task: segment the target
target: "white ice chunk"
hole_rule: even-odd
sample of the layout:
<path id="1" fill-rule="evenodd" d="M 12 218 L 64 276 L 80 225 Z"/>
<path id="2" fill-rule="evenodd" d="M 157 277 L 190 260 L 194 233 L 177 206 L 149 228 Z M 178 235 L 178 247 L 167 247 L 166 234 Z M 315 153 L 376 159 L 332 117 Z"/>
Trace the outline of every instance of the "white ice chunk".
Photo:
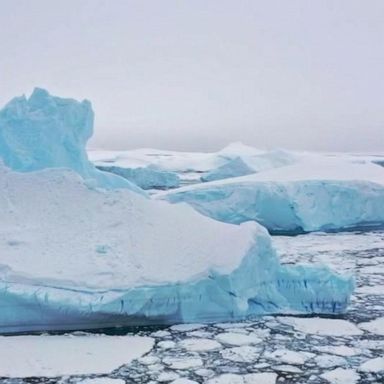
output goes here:
<path id="1" fill-rule="evenodd" d="M 152 349 L 154 341 L 149 337 L 126 336 L 80 335 L 82 336 L 65 335 L 61 336 L 18 336 L 0 337 L 0 377 L 53 377 L 67 375 L 99 374 L 108 373 L 122 365 L 140 357 Z"/>
<path id="2" fill-rule="evenodd" d="M 374 320 L 368 322 L 360 323 L 357 325 L 362 329 L 368 331 L 368 332 L 380 335 L 384 335 L 384 317 L 381 317 Z"/>
<path id="3" fill-rule="evenodd" d="M 360 329 L 350 322 L 345 320 L 335 319 L 317 318 L 319 317 L 309 318 L 285 317 L 278 317 L 279 321 L 285 324 L 293 326 L 297 330 L 306 333 L 330 336 L 346 336 L 359 335 L 363 333 Z"/>
<path id="4" fill-rule="evenodd" d="M 353 384 L 357 383 L 360 377 L 354 370 L 350 369 L 335 368 L 337 369 L 330 371 L 326 372 L 319 377 L 321 377 L 327 381 L 332 384 Z"/>
<path id="5" fill-rule="evenodd" d="M 384 357 L 378 357 L 369 360 L 360 365 L 359 370 L 359 371 L 363 372 L 367 372 L 374 373 L 384 372 Z"/>

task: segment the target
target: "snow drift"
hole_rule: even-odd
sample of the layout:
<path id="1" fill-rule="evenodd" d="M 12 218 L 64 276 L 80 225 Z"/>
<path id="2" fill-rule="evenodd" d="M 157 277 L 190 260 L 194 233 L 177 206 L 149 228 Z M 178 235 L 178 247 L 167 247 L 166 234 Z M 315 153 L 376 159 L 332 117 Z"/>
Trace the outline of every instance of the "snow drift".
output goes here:
<path id="1" fill-rule="evenodd" d="M 248 221 L 257 221 L 273 232 L 282 232 L 293 233 L 322 230 L 323 231 L 372 226 L 384 224 L 384 171 L 382 167 L 372 164 L 360 164 L 337 159 L 318 156 L 308 156 L 296 164 L 262 172 L 257 174 L 207 183 L 181 188 L 159 196 L 173 203 L 187 202 L 203 214 L 221 221 L 237 224 Z"/>
<path id="2" fill-rule="evenodd" d="M 15 332 L 36 330 L 93 328 L 111 326 L 227 320 L 267 313 L 339 313 L 345 310 L 354 285 L 351 278 L 337 275 L 325 267 L 281 266 L 272 246 L 270 238 L 265 229 L 256 223 L 233 225 L 219 222 L 201 215 L 187 205 L 172 206 L 166 202 L 154 201 L 126 189 L 97 188 L 98 183 L 90 183 L 83 179 L 89 165 L 82 155 L 84 148 L 77 148 L 84 140 L 71 140 L 73 148 L 60 138 L 67 136 L 73 138 L 80 134 L 75 131 L 83 124 L 66 124 L 64 130 L 63 121 L 74 119 L 73 110 L 78 104 L 54 97 L 54 108 L 65 103 L 70 116 L 60 114 L 59 119 L 52 119 L 51 97 L 43 91 L 46 106 L 43 102 L 36 113 L 43 128 L 48 120 L 50 129 L 43 134 L 39 123 L 32 129 L 28 126 L 32 112 L 20 114 L 19 125 L 0 125 L 1 155 L 10 166 L 25 172 L 17 172 L 0 165 L 0 255 L 0 332 Z M 52 156 L 39 157 L 40 136 Z M 8 121 L 17 121 L 7 107 L 1 114 Z M 18 162 L 20 154 L 13 154 L 12 141 L 3 139 L 13 137 L 16 151 L 22 148 L 22 159 Z M 63 160 L 56 163 L 55 147 Z M 20 136 L 26 140 L 21 140 L 17 133 L 19 126 L 23 127 Z M 21 164 L 39 164 L 30 168 Z M 71 153 L 79 155 L 72 161 Z M 60 168 L 35 170 L 46 167 Z M 70 169 L 63 169 L 64 162 Z"/>

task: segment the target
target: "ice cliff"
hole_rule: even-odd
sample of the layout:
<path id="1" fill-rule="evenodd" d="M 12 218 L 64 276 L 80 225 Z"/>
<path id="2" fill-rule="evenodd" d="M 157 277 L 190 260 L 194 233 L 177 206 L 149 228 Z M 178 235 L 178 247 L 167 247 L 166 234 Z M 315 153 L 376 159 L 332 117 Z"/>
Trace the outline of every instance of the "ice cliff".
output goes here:
<path id="1" fill-rule="evenodd" d="M 255 222 L 236 225 L 222 223 L 201 215 L 188 205 L 171 205 L 165 202 L 151 200 L 127 189 L 96 188 L 87 181 L 90 176 L 104 185 L 86 159 L 84 145 L 92 130 L 90 104 L 50 97 L 46 91 L 37 90 L 28 101 L 22 98 L 12 102 L 0 113 L 0 154 L 7 166 L 0 165 L 0 332 L 14 332 L 38 330 L 93 328 L 120 325 L 132 325 L 240 319 L 249 316 L 268 313 L 340 313 L 346 309 L 353 287 L 351 278 L 337 275 L 325 267 L 281 266 L 265 229 Z"/>

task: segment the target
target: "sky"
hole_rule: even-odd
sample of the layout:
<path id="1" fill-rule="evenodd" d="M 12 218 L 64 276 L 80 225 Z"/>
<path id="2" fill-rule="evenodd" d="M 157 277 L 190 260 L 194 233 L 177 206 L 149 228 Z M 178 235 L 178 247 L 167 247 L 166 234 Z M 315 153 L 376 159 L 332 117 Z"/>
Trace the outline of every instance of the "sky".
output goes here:
<path id="1" fill-rule="evenodd" d="M 0 105 L 21 94 L 30 94 L 35 86 L 47 88 L 53 95 L 91 100 L 95 113 L 95 133 L 89 145 L 94 148 L 127 149 L 142 147 L 195 151 L 214 151 L 235 140 L 260 148 L 280 148 L 323 151 L 341 151 L 384 152 L 384 0 L 178 0 L 1 0 L 0 25 Z"/>

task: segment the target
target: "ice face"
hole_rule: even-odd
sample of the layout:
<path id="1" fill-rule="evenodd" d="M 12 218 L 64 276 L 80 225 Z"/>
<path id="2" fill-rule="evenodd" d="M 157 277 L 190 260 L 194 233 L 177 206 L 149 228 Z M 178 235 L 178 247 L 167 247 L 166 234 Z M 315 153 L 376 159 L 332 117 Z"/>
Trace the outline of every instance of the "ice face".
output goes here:
<path id="1" fill-rule="evenodd" d="M 123 177 L 141 188 L 145 190 L 150 189 L 167 189 L 179 187 L 180 183 L 180 179 L 178 175 L 173 172 L 160 170 L 150 166 L 146 167 L 140 167 L 134 168 L 117 166 L 113 165 L 100 165 L 96 166 L 99 170 L 112 173 L 117 175 Z"/>
<path id="2" fill-rule="evenodd" d="M 159 196 L 173 203 L 187 202 L 200 212 L 217 220 L 236 224 L 248 221 L 257 221 L 273 232 L 282 232 L 295 233 L 304 231 L 333 230 L 364 226 L 384 225 L 384 168 L 371 164 L 357 164 L 335 159 L 325 159 L 317 158 L 304 160 L 297 164 L 246 176 L 181 188 Z"/>
<path id="3" fill-rule="evenodd" d="M 65 99 L 52 96 L 45 90 L 36 88 L 28 99 L 24 96 L 15 98 L 8 103 L 0 112 L 0 157 L 6 165 L 16 171 L 27 172 L 48 168 L 68 168 L 75 171 L 88 181 L 90 185 L 107 188 L 126 188 L 142 193 L 140 189 L 126 180 L 117 176 L 99 171 L 89 162 L 85 148 L 86 143 L 92 135 L 94 115 L 90 102 L 86 100 L 79 102 L 72 99 Z"/>

